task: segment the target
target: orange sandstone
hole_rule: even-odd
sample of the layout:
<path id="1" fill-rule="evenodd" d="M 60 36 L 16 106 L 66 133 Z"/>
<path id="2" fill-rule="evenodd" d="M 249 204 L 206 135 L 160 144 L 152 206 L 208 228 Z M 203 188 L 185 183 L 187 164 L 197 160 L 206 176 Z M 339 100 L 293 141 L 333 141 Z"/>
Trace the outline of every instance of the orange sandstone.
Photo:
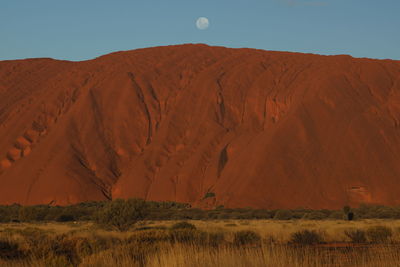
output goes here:
<path id="1" fill-rule="evenodd" d="M 118 198 L 139 197 L 150 200 L 188 202 L 201 207 L 224 205 L 229 207 L 286 208 L 306 207 L 315 208 L 338 208 L 363 202 L 396 205 L 400 204 L 400 80 L 400 62 L 388 60 L 356 59 L 349 56 L 331 56 L 216 47 L 201 45 L 184 45 L 143 49 L 114 53 L 89 61 L 71 62 L 48 59 L 0 61 L 0 204 L 18 203 L 25 204 L 53 203 L 62 205 L 84 201 Z M 203 198 L 212 191 L 211 197 Z"/>

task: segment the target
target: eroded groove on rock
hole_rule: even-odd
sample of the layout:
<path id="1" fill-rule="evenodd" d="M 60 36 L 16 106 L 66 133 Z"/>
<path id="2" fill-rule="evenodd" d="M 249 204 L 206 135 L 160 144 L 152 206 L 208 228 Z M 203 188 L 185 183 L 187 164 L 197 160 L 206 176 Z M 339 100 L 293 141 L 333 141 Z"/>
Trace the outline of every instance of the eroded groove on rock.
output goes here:
<path id="1" fill-rule="evenodd" d="M 227 149 L 228 145 L 224 147 L 220 153 L 218 165 L 218 177 L 220 177 L 223 170 L 228 161 L 228 156 Z"/>
<path id="2" fill-rule="evenodd" d="M 133 87 L 136 92 L 137 96 L 140 101 L 141 106 L 142 104 L 143 109 L 148 121 L 148 133 L 146 143 L 146 145 L 149 145 L 151 142 L 153 133 L 152 130 L 152 120 L 151 115 L 149 109 L 145 100 L 145 97 L 141 88 L 137 83 L 136 81 L 133 73 L 129 72 L 128 75 L 130 78 L 132 82 Z"/>

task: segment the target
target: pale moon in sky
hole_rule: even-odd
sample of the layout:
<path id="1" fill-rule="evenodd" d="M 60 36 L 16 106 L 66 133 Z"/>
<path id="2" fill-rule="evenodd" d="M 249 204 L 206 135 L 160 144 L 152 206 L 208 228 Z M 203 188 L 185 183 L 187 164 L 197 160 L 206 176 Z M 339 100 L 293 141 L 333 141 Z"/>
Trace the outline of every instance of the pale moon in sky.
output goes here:
<path id="1" fill-rule="evenodd" d="M 200 30 L 204 30 L 208 28 L 210 24 L 208 19 L 205 17 L 201 17 L 197 19 L 196 24 L 197 28 Z"/>

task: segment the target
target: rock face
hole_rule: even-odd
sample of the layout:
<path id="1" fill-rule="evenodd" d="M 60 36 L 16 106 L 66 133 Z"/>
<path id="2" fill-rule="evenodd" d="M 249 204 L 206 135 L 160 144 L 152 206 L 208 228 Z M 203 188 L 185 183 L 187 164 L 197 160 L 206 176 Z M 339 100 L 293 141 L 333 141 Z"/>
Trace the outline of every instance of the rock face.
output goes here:
<path id="1" fill-rule="evenodd" d="M 327 56 L 246 49 L 231 49 L 201 45 L 181 45 L 114 53 L 90 61 L 76 62 L 58 61 L 50 59 L 35 59 L 0 62 L 0 204 L 66 204 L 92 200 L 137 197 L 153 200 L 167 200 L 191 203 L 198 206 L 209 206 L 275 208 L 335 208 L 362 203 L 400 204 L 400 62 L 387 60 L 356 59 L 349 56 Z"/>

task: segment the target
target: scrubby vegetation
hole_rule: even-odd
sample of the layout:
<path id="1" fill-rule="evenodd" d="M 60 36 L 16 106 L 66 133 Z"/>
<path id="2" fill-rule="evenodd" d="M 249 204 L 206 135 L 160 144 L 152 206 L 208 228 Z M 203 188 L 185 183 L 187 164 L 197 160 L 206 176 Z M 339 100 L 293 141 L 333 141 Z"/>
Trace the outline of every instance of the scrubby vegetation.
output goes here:
<path id="1" fill-rule="evenodd" d="M 391 228 L 385 226 L 379 225 L 377 226 L 373 226 L 368 228 L 366 234 L 370 242 L 375 243 L 384 243 L 388 241 L 392 235 L 392 231 Z"/>
<path id="2" fill-rule="evenodd" d="M 367 241 L 366 237 L 366 233 L 364 230 L 360 229 L 349 229 L 344 231 L 345 235 L 349 238 L 351 242 L 356 243 L 366 243 Z"/>
<path id="3" fill-rule="evenodd" d="M 178 229 L 184 229 L 195 230 L 196 228 L 193 224 L 186 222 L 179 222 L 172 225 L 171 229 L 175 230 Z"/>
<path id="4" fill-rule="evenodd" d="M 295 244 L 303 245 L 307 245 L 318 244 L 323 242 L 323 238 L 321 234 L 314 230 L 310 230 L 307 229 L 299 231 L 293 233 L 291 236 L 291 242 Z"/>
<path id="5" fill-rule="evenodd" d="M 385 267 L 399 266 L 400 258 L 400 247 L 399 223 L 379 221 L 360 221 L 356 223 L 343 221 L 283 221 L 269 220 L 251 221 L 233 220 L 236 228 L 224 227 L 225 222 L 217 220 L 207 221 L 155 221 L 137 222 L 133 228 L 123 232 L 116 230 L 105 230 L 92 223 L 85 222 L 77 223 L 68 222 L 58 223 L 11 223 L 0 225 L 0 266 L 86 266 L 199 266 L 272 266 L 277 267 L 296 266 L 300 267 L 313 266 L 381 266 Z M 359 233 L 364 233 L 367 240 L 360 240 Z"/>
<path id="6" fill-rule="evenodd" d="M 141 203 L 141 215 L 136 219 L 155 220 L 203 220 L 226 219 L 268 219 L 285 220 L 302 219 L 313 220 L 344 219 L 348 220 L 350 217 L 355 220 L 364 219 L 400 219 L 400 207 L 390 207 L 375 205 L 362 205 L 357 208 L 346 207 L 342 210 L 314 210 L 306 209 L 284 210 L 268 210 L 245 208 L 229 209 L 222 206 L 209 210 L 202 210 L 197 208 L 193 208 L 188 204 L 172 202 L 140 202 L 140 200 L 113 200 L 115 201 L 93 202 L 89 202 L 66 206 L 39 205 L 35 206 L 22 206 L 17 204 L 6 206 L 0 206 L 0 223 L 13 222 L 32 222 L 55 221 L 61 222 L 74 221 L 96 221 L 102 224 L 111 224 L 110 220 L 115 220 L 114 214 L 122 213 L 119 219 L 123 220 L 128 216 L 130 220 L 139 213 L 135 211 L 133 215 L 122 214 L 125 212 L 131 212 L 130 208 L 125 209 L 123 206 L 128 207 L 133 203 Z M 128 223 L 133 225 L 134 221 Z"/>
<path id="7" fill-rule="evenodd" d="M 126 200 L 120 199 L 116 199 L 118 200 L 108 202 L 102 207 L 95 216 L 95 221 L 100 225 L 106 227 L 113 228 L 119 231 L 125 231 L 127 230 L 140 220 L 144 219 L 147 212 L 147 209 L 145 201 L 138 199 L 130 199 Z"/>
<path id="8" fill-rule="evenodd" d="M 91 202 L 62 207 L 45 205 L 31 206 L 10 205 L 0 207 L 0 266 L 208 266 L 339 266 L 345 261 L 351 266 L 395 266 L 400 260 L 400 223 L 396 224 L 392 219 L 400 218 L 400 207 L 362 205 L 358 208 L 345 207 L 340 210 L 317 210 L 301 209 L 291 210 L 231 209 L 220 207 L 209 210 L 193 208 L 186 204 L 171 202 L 147 202 L 138 199 L 118 200 L 105 202 Z M 354 217 L 349 222 L 349 214 Z"/>
<path id="9" fill-rule="evenodd" d="M 249 245 L 255 245 L 260 244 L 261 238 L 259 234 L 253 231 L 247 230 L 242 230 L 244 231 L 239 231 L 234 234 L 234 239 L 233 243 L 238 246 Z"/>
<path id="10" fill-rule="evenodd" d="M 279 210 L 274 213 L 274 217 L 272 218 L 279 220 L 289 220 L 295 217 L 293 217 L 293 212 L 289 210 Z"/>

